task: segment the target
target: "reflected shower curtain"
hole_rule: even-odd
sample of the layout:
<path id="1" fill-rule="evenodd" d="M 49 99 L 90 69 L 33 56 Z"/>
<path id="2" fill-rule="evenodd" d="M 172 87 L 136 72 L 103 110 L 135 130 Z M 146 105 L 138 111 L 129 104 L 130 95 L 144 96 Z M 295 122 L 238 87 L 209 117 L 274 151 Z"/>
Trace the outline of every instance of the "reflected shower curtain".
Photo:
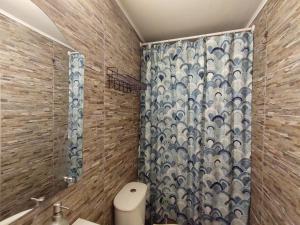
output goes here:
<path id="1" fill-rule="evenodd" d="M 68 126 L 69 156 L 70 165 L 69 172 L 68 176 L 74 178 L 74 180 L 78 180 L 82 173 L 83 163 L 83 124 L 84 90 L 84 71 L 85 59 L 83 55 L 79 53 L 75 52 L 69 55 L 69 103 L 68 122 Z"/>
<path id="2" fill-rule="evenodd" d="M 148 85 L 141 98 L 141 133 L 139 153 L 139 179 L 148 185 L 149 191 L 147 198 L 147 213 L 151 223 L 163 223 L 167 217 L 181 225 L 247 225 L 250 197 L 250 172 L 251 136 L 251 100 L 252 78 L 253 39 L 251 31 L 199 39 L 193 42 L 183 41 L 172 44 L 161 44 L 143 49 L 142 60 L 142 81 Z"/>

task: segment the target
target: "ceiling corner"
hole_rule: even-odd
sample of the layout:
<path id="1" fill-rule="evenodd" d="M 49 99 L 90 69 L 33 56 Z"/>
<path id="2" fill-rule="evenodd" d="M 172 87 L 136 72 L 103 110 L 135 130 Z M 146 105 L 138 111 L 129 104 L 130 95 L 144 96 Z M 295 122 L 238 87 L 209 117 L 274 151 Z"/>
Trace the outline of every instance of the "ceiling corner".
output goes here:
<path id="1" fill-rule="evenodd" d="M 120 1 L 121 0 L 115 0 L 118 5 L 131 25 L 134 29 L 141 41 L 141 42 L 145 42 L 145 40 L 144 38 L 141 34 L 141 33 L 135 24 L 130 17 L 128 13 L 125 9 L 123 5 Z"/>
<path id="2" fill-rule="evenodd" d="M 253 22 L 259 14 L 266 4 L 268 0 L 262 0 L 260 4 L 259 4 L 257 8 L 253 14 L 253 15 L 248 22 L 247 21 L 246 27 L 250 27 Z"/>

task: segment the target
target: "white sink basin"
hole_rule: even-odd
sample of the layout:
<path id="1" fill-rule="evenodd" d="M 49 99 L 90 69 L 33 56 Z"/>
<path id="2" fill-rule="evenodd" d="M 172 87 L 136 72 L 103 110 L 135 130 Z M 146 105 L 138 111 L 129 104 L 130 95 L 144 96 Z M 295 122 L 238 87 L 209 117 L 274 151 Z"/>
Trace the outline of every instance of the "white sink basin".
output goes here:
<path id="1" fill-rule="evenodd" d="M 30 212 L 32 209 L 28 209 L 28 210 L 23 211 L 12 216 L 2 221 L 0 221 L 0 225 L 8 225 L 22 217 L 24 215 Z"/>
<path id="2" fill-rule="evenodd" d="M 76 220 L 72 225 L 100 225 L 95 223 L 94 223 L 80 218 Z"/>

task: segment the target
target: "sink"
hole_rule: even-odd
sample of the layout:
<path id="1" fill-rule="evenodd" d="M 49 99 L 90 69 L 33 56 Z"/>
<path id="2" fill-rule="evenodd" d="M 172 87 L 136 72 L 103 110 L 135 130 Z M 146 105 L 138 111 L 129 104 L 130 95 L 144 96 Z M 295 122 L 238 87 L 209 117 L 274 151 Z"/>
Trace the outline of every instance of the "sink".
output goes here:
<path id="1" fill-rule="evenodd" d="M 8 225 L 22 217 L 24 215 L 30 212 L 32 209 L 28 209 L 28 210 L 23 211 L 12 216 L 2 221 L 0 221 L 0 225 Z"/>
<path id="2" fill-rule="evenodd" d="M 94 223 L 80 218 L 76 220 L 72 225 L 100 225 L 95 223 Z"/>

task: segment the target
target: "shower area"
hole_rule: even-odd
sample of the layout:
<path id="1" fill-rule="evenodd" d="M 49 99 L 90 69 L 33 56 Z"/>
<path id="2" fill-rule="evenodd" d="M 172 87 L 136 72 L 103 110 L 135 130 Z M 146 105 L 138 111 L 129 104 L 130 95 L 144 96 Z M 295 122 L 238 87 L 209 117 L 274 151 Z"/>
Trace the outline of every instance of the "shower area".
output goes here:
<path id="1" fill-rule="evenodd" d="M 164 43 L 157 43 L 145 45 L 142 49 L 141 68 L 141 80 L 147 86 L 141 95 L 141 128 L 138 164 L 138 179 L 149 187 L 146 202 L 146 215 L 148 224 L 176 223 L 182 225 L 230 225 L 247 225 L 250 204 L 251 142 L 251 115 L 253 47 L 253 29 L 243 31 L 205 36 L 199 38 L 195 40 L 182 40 Z"/>

